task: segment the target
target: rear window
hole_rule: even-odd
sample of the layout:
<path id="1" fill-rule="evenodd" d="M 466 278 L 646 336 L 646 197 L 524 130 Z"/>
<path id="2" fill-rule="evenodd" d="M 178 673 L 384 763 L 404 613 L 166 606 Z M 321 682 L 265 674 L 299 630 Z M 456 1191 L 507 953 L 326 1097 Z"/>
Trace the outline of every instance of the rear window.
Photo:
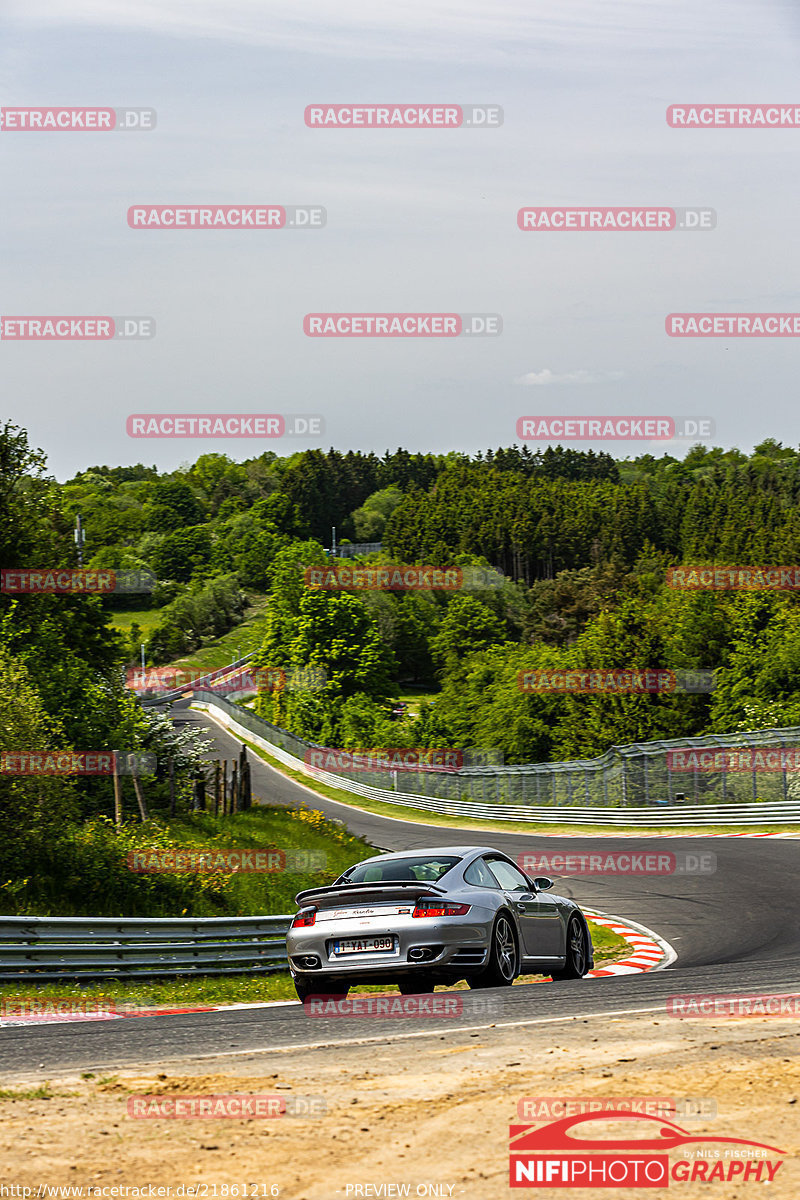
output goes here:
<path id="1" fill-rule="evenodd" d="M 436 882 L 456 865 L 460 860 L 457 856 L 411 856 L 402 859 L 382 860 L 378 858 L 360 864 L 345 873 L 341 880 L 350 883 L 392 882 Z"/>

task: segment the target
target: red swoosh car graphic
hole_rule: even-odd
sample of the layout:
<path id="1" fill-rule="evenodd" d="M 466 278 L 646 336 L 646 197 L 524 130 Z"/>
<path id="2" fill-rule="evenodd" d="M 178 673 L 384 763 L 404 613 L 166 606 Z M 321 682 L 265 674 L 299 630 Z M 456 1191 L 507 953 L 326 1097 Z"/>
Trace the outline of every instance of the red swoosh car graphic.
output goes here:
<path id="1" fill-rule="evenodd" d="M 761 1148 L 781 1155 L 786 1153 L 773 1146 L 745 1139 L 723 1137 L 707 1134 L 695 1136 L 663 1118 L 616 1110 L 566 1117 L 539 1128 L 528 1125 L 510 1125 L 511 1152 L 551 1151 L 580 1153 L 590 1150 L 669 1150 L 682 1145 L 705 1142 L 734 1144 Z M 585 1122 L 596 1122 L 601 1120 L 647 1121 L 658 1127 L 657 1134 L 651 1138 L 590 1139 L 570 1134 L 573 1128 Z"/>

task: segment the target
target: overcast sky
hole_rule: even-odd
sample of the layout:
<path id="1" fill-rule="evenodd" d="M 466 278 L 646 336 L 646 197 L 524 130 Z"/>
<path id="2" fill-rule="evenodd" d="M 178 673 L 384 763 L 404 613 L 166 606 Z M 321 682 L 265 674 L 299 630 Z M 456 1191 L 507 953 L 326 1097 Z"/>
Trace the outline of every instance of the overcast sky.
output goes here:
<path id="1" fill-rule="evenodd" d="M 715 444 L 749 448 L 767 436 L 799 444 L 798 338 L 669 338 L 663 323 L 668 312 L 800 312 L 797 223 L 800 128 L 672 130 L 664 114 L 674 102 L 800 104 L 798 15 L 783 0 L 516 0 L 484 5 L 471 0 L 406 0 L 402 5 L 362 0 L 297 0 L 290 6 L 254 0 L 5 0 L 0 21 L 0 102 L 7 107 L 63 105 L 154 107 L 158 128 L 147 133 L 0 132 L 2 315 L 150 315 L 158 328 L 153 340 L 103 343 L 0 341 L 4 416 L 26 427 L 60 479 L 95 463 L 155 462 L 165 470 L 212 449 L 242 459 L 270 448 L 282 455 L 312 445 L 350 449 L 474 450 L 513 443 L 521 414 L 703 415 L 716 421 Z M 327 424 L 322 440 L 130 439 L 124 422 L 134 412 L 320 413 Z M 520 232 L 515 216 L 522 205 L 634 205 L 713 207 L 718 227 L 704 232 Z M 303 109 L 316 102 L 436 102 L 502 105 L 505 121 L 499 129 L 307 129 Z M 306 312 L 500 313 L 502 336 L 466 339 L 311 339 L 302 332 Z M 134 230 L 125 219 L 130 204 L 321 204 L 329 219 L 320 230 Z M 664 443 L 593 443 L 620 455 L 663 451 Z"/>

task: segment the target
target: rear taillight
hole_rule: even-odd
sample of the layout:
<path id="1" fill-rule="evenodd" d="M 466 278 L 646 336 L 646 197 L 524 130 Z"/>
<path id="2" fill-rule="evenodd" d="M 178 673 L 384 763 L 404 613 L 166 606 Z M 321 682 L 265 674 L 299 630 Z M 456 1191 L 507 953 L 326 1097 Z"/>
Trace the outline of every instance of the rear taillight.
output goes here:
<path id="1" fill-rule="evenodd" d="M 292 920 L 292 928 L 313 926 L 315 923 L 317 909 L 313 908 L 310 908 L 299 911 Z"/>
<path id="2" fill-rule="evenodd" d="M 467 904 L 459 904 L 433 896 L 423 896 L 418 898 L 412 914 L 414 918 L 429 917 L 459 916 L 467 914 L 471 906 Z"/>

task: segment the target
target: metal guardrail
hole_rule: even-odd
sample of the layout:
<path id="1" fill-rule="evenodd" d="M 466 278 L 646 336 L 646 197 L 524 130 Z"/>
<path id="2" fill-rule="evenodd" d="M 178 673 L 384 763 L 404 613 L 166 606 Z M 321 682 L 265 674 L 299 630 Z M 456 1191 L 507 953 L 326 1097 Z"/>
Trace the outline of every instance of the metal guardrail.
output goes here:
<path id="1" fill-rule="evenodd" d="M 169 691 L 160 693 L 154 696 L 139 696 L 139 702 L 144 707 L 160 706 L 179 699 L 206 683 L 217 681 L 224 682 L 227 677 L 249 662 L 255 655 L 251 652 L 229 664 L 205 675 L 197 680 L 180 686 Z"/>
<path id="2" fill-rule="evenodd" d="M 274 916 L 207 918 L 20 917 L 0 916 L 0 981 L 26 981 L 34 982 L 64 979 L 140 978 L 194 974 L 265 973 L 287 968 L 285 938 L 292 916 L 283 914 Z"/>
<path id="3" fill-rule="evenodd" d="M 381 542 L 358 543 L 348 543 L 346 542 L 337 544 L 335 557 L 340 558 L 349 558 L 361 555 L 376 554 L 381 553 L 383 547 Z"/>
<path id="4" fill-rule="evenodd" d="M 705 749 L 787 749 L 800 754 L 800 727 L 664 740 L 613 747 L 597 759 L 498 767 L 470 767 L 455 771 L 421 770 L 413 772 L 414 791 L 401 791 L 397 784 L 410 773 L 383 769 L 359 771 L 357 780 L 349 773 L 324 771 L 307 764 L 307 752 L 326 749 L 297 737 L 216 693 L 203 691 L 202 683 L 223 679 L 254 657 L 252 653 L 150 703 L 162 704 L 192 693 L 194 706 L 205 708 L 244 739 L 249 738 L 286 765 L 337 788 L 397 805 L 452 815 L 551 823 L 576 822 L 603 825 L 637 824 L 645 826 L 788 824 L 800 824 L 800 776 L 790 780 L 790 768 L 765 772 L 757 770 L 675 770 L 675 751 Z"/>
<path id="5" fill-rule="evenodd" d="M 283 764 L 332 787 L 387 803 L 450 815 L 525 822 L 657 826 L 800 824 L 800 799 L 788 798 L 787 771 L 758 775 L 758 788 L 766 795 L 756 800 L 757 772 L 746 772 L 746 783 L 753 788 L 753 803 L 736 802 L 739 778 L 726 777 L 726 772 L 679 774 L 670 770 L 668 751 L 698 747 L 800 745 L 800 728 L 671 740 L 616 747 L 595 760 L 491 768 L 479 767 L 447 772 L 413 771 L 414 791 L 399 791 L 398 777 L 409 778 L 411 772 L 358 771 L 359 779 L 310 766 L 304 759 L 309 750 L 321 749 L 212 693 L 195 691 L 192 706 L 206 711 L 240 738 L 259 746 Z M 686 794 L 692 790 L 695 804 L 686 804 Z M 679 785 L 686 788 L 681 801 L 677 799 Z"/>

